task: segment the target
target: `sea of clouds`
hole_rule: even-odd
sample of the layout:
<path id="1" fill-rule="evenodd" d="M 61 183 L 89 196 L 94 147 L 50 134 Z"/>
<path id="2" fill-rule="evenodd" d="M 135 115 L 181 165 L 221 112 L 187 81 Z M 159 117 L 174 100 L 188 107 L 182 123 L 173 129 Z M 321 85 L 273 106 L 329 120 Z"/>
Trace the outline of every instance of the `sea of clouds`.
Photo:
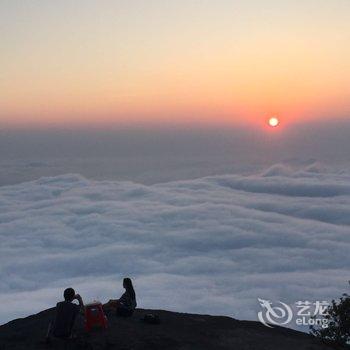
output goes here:
<path id="1" fill-rule="evenodd" d="M 228 315 L 240 319 L 255 320 L 260 309 L 257 297 L 292 304 L 300 300 L 330 300 L 347 291 L 348 269 L 350 261 L 350 174 L 329 172 L 316 164 L 296 171 L 282 165 L 276 165 L 255 176 L 223 175 L 184 181 L 176 181 L 148 186 L 130 182 L 88 180 L 80 175 L 72 174 L 41 178 L 35 181 L 0 187 L 0 323 L 53 306 L 61 297 L 63 288 L 73 286 L 87 300 L 117 298 L 122 292 L 122 277 L 129 276 L 133 278 L 140 307 L 166 309 L 179 311 Z"/>

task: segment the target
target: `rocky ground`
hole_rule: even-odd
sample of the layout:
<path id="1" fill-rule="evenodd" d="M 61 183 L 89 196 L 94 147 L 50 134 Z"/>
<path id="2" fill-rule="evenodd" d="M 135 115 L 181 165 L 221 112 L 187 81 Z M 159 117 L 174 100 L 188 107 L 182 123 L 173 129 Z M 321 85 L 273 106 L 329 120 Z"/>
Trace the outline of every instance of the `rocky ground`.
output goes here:
<path id="1" fill-rule="evenodd" d="M 193 314 L 187 314 L 158 310 L 151 310 L 137 309 L 134 315 L 130 318 L 120 318 L 108 313 L 109 326 L 107 330 L 96 330 L 91 333 L 82 335 L 80 339 L 73 341 L 69 344 L 64 344 L 54 341 L 50 344 L 45 344 L 45 335 L 49 321 L 54 317 L 55 312 L 53 308 L 25 318 L 12 321 L 0 327 L 0 350 L 15 349 L 37 350 L 44 349 L 102 349 L 139 350 L 143 349 L 166 350 L 173 350 L 177 349 L 186 350 L 194 349 L 203 350 L 211 349 L 220 350 L 314 350 L 325 350 L 330 349 L 309 335 L 289 329 L 278 327 L 270 329 L 257 322 L 249 321 L 239 321 L 228 317 Z M 148 324 L 140 321 L 147 312 L 159 315 L 161 324 Z"/>

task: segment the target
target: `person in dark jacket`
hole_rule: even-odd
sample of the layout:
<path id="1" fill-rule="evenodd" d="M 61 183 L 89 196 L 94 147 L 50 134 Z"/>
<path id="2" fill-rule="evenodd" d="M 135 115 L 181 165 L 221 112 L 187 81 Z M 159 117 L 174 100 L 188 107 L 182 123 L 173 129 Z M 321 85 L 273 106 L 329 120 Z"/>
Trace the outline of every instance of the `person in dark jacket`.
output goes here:
<path id="1" fill-rule="evenodd" d="M 131 279 L 129 278 L 124 278 L 123 282 L 123 286 L 125 290 L 125 291 L 119 299 L 115 300 L 111 300 L 106 304 L 107 308 L 111 308 L 116 310 L 116 315 L 125 317 L 132 316 L 133 313 L 137 305 L 136 298 L 136 296 Z"/>
<path id="2" fill-rule="evenodd" d="M 76 294 L 73 288 L 67 288 L 64 292 L 64 301 L 57 303 L 56 308 L 56 316 L 51 328 L 50 332 L 54 337 L 61 338 L 67 338 L 71 337 L 73 328 L 79 313 L 83 312 L 84 308 L 83 300 L 79 294 Z M 78 305 L 72 302 L 75 300 L 78 300 Z"/>

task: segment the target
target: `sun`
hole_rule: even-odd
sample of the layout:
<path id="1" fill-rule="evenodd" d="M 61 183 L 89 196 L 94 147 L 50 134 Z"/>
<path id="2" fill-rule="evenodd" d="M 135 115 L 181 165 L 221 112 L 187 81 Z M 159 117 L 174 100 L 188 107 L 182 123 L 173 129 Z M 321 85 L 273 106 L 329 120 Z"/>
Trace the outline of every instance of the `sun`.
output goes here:
<path id="1" fill-rule="evenodd" d="M 276 127 L 278 126 L 280 122 L 278 118 L 276 117 L 271 117 L 270 119 L 269 117 L 268 124 L 271 127 Z"/>

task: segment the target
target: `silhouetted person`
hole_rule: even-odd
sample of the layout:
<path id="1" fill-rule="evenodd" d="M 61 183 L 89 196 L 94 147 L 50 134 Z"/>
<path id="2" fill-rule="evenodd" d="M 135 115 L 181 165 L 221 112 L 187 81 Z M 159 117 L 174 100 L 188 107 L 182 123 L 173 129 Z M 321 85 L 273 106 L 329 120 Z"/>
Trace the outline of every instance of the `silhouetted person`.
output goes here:
<path id="1" fill-rule="evenodd" d="M 136 298 L 136 296 L 131 279 L 129 278 L 124 278 L 123 282 L 123 286 L 125 289 L 125 291 L 119 299 L 115 300 L 111 300 L 107 303 L 107 307 L 114 308 L 116 309 L 116 314 L 119 316 L 127 317 L 132 315 L 137 305 Z"/>
<path id="2" fill-rule="evenodd" d="M 52 326 L 51 333 L 54 337 L 61 338 L 67 338 L 71 337 L 74 324 L 75 324 L 78 314 L 84 310 L 84 306 L 83 301 L 80 295 L 75 293 L 74 288 L 67 288 L 64 292 L 64 301 L 57 303 L 56 308 L 56 316 Z M 78 301 L 79 305 L 73 303 L 74 299 Z"/>

